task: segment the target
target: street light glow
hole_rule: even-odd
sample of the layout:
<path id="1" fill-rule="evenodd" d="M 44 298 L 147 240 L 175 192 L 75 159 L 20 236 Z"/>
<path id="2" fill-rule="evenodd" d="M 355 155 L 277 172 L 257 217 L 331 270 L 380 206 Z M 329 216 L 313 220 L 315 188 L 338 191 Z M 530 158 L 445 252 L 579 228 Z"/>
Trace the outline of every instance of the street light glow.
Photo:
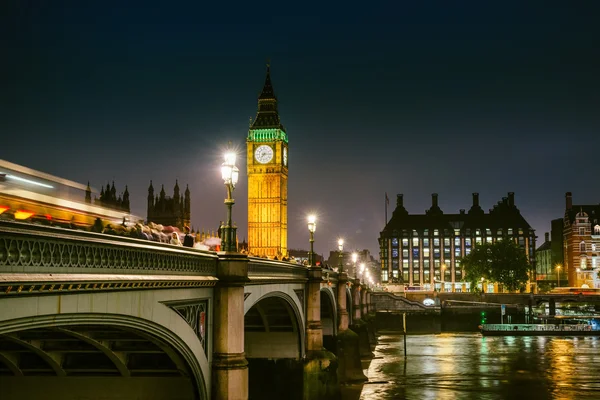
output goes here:
<path id="1" fill-rule="evenodd" d="M 309 215 L 308 218 L 308 228 L 309 232 L 314 233 L 316 229 L 316 216 L 314 215 Z"/>

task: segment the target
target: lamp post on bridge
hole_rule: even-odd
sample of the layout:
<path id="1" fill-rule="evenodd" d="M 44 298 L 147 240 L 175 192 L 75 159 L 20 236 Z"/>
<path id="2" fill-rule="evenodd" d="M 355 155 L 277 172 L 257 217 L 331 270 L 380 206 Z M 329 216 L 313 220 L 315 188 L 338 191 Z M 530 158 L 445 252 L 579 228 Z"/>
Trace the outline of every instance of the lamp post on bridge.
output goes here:
<path id="1" fill-rule="evenodd" d="M 310 246 L 310 251 L 308 255 L 308 263 L 311 268 L 314 264 L 314 233 L 316 229 L 316 217 L 313 215 L 309 215 L 308 220 L 308 228 L 310 235 L 310 240 L 309 238 Z"/>
<path id="2" fill-rule="evenodd" d="M 343 248 L 344 240 L 341 238 L 338 239 L 339 258 L 339 273 L 345 272 L 343 270 Z"/>
<path id="3" fill-rule="evenodd" d="M 227 189 L 227 197 L 224 202 L 227 207 L 227 217 L 226 224 L 222 230 L 222 251 L 229 252 L 233 252 L 237 251 L 237 247 L 235 244 L 235 234 L 236 228 L 232 226 L 232 207 L 235 202 L 232 196 L 232 194 L 239 177 L 239 169 L 235 166 L 236 158 L 236 154 L 233 152 L 229 152 L 224 155 L 225 160 L 221 167 L 222 178 Z"/>
<path id="4" fill-rule="evenodd" d="M 354 277 L 356 278 L 358 275 L 356 267 L 356 263 L 358 258 L 358 254 L 355 252 L 353 252 L 351 257 L 352 257 Z"/>

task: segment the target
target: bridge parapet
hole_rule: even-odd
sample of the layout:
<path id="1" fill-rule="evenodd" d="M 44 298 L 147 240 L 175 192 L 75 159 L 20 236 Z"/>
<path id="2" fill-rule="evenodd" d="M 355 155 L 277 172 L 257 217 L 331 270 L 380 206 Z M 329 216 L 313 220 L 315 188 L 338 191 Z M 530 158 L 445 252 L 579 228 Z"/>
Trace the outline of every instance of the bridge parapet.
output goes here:
<path id="1" fill-rule="evenodd" d="M 215 276 L 218 257 L 215 253 L 137 239 L 75 230 L 21 223 L 0 221 L 0 273 L 75 273 L 140 274 L 146 273 L 176 275 L 204 275 Z"/>
<path id="2" fill-rule="evenodd" d="M 14 222 L 0 221 L 0 296 L 90 291 L 213 286 L 216 281 L 217 253 L 208 252 L 137 239 L 45 226 Z"/>
<path id="3" fill-rule="evenodd" d="M 248 275 L 251 281 L 283 281 L 296 281 L 303 282 L 308 279 L 308 267 L 301 265 L 282 261 L 272 260 L 254 257 L 249 257 L 248 268 Z"/>

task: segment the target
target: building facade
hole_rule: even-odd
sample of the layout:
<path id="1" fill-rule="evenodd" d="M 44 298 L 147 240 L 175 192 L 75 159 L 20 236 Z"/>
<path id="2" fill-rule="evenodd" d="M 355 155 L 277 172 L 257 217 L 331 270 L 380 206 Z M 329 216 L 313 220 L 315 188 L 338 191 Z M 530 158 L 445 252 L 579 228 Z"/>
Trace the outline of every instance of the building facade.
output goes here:
<path id="1" fill-rule="evenodd" d="M 553 263 L 552 254 L 552 247 L 550 237 L 550 235 L 547 231 L 545 234 L 545 239 L 541 246 L 536 249 L 536 279 L 538 282 L 543 281 L 557 281 L 556 271 Z"/>
<path id="2" fill-rule="evenodd" d="M 271 81 L 269 65 L 267 71 L 264 85 L 258 99 L 258 109 L 255 119 L 251 121 L 247 139 L 248 208 L 248 252 L 253 255 L 282 258 L 287 256 L 288 157 L 288 137 L 279 117 L 276 98 Z"/>
<path id="3" fill-rule="evenodd" d="M 600 268 L 600 204 L 592 205 L 573 205 L 571 192 L 567 192 L 565 196 L 566 200 L 566 207 L 564 217 L 564 267 L 567 274 L 570 287 L 600 288 L 600 280 L 597 275 Z"/>
<path id="4" fill-rule="evenodd" d="M 458 259 L 468 254 L 475 245 L 487 242 L 491 243 L 503 238 L 512 238 L 524 249 L 531 264 L 535 266 L 535 232 L 521 214 L 514 202 L 514 193 L 510 192 L 487 213 L 479 206 L 479 193 L 473 193 L 472 205 L 468 212 L 460 210 L 459 214 L 444 214 L 438 205 L 438 194 L 432 194 L 432 205 L 424 214 L 416 215 L 408 213 L 404 206 L 402 194 L 397 195 L 396 207 L 390 220 L 380 234 L 381 283 L 398 283 L 427 290 L 460 291 L 471 291 L 470 284 L 464 281 L 464 275 Z M 489 292 L 495 288 L 490 284 L 484 291 Z"/>
<path id="5" fill-rule="evenodd" d="M 151 181 L 148 191 L 147 206 L 147 221 L 167 226 L 173 226 L 182 230 L 185 225 L 189 226 L 191 219 L 191 200 L 189 188 L 187 186 L 183 197 L 180 193 L 177 179 L 172 197 L 167 197 L 163 185 L 159 194 L 155 196 L 153 186 Z"/>

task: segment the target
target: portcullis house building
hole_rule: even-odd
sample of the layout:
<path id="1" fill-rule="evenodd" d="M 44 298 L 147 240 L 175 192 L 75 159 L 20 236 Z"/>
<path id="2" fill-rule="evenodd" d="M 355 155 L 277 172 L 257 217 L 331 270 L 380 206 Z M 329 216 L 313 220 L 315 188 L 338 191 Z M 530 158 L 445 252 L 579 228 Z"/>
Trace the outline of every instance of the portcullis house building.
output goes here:
<path id="1" fill-rule="evenodd" d="M 404 207 L 402 194 L 398 194 L 396 206 L 391 218 L 381 233 L 379 239 L 382 283 L 396 283 L 425 290 L 452 291 L 458 292 L 471 291 L 470 283 L 464 282 L 464 273 L 460 265 L 459 259 L 470 252 L 473 247 L 484 242 L 491 243 L 503 238 L 512 238 L 524 249 L 533 268 L 535 267 L 535 232 L 519 211 L 514 202 L 514 193 L 511 192 L 486 213 L 479 204 L 479 193 L 473 193 L 472 205 L 468 212 L 462 210 L 457 214 L 445 214 L 438 205 L 438 194 L 432 194 L 432 206 L 423 214 L 410 214 Z M 485 292 L 495 292 L 499 289 L 492 284 L 485 288 Z"/>

